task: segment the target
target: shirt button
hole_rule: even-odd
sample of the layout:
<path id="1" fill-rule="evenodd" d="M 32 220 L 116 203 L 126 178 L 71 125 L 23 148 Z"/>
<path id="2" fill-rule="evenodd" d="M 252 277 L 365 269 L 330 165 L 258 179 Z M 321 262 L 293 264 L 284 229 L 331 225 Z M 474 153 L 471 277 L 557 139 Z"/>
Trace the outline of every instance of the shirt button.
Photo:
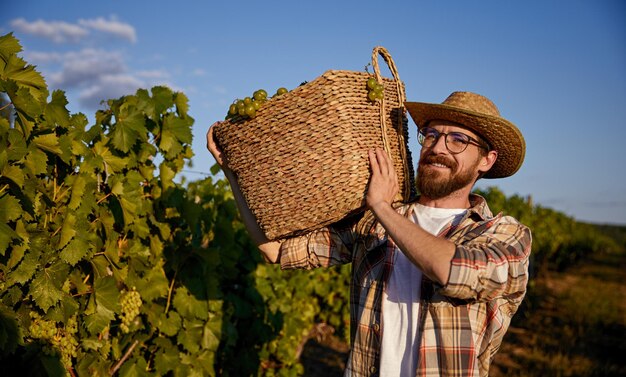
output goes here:
<path id="1" fill-rule="evenodd" d="M 368 369 L 370 369 L 370 373 L 374 374 L 375 373 L 377 372 L 377 368 L 374 366 L 372 366 Z"/>
<path id="2" fill-rule="evenodd" d="M 379 324 L 377 323 L 376 322 L 373 326 L 373 330 L 376 332 L 379 332 L 380 328 Z"/>

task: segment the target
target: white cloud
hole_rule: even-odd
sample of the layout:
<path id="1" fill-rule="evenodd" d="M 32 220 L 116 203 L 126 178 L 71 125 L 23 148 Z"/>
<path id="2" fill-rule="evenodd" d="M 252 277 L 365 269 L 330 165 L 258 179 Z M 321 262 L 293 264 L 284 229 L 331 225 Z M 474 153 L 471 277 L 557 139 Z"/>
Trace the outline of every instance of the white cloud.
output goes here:
<path id="1" fill-rule="evenodd" d="M 91 31 L 96 31 L 106 35 L 110 35 L 135 43 L 137 39 L 135 28 L 130 24 L 118 21 L 115 16 L 111 16 L 108 20 L 102 17 L 91 19 L 81 19 L 76 23 L 70 23 L 63 21 L 54 21 L 38 20 L 30 22 L 23 18 L 14 19 L 9 24 L 17 31 L 27 34 L 33 35 L 50 40 L 56 43 L 77 43 L 87 38 L 91 35 Z"/>
<path id="2" fill-rule="evenodd" d="M 192 73 L 193 76 L 206 76 L 206 72 L 205 70 L 200 68 L 197 68 L 193 70 Z"/>
<path id="3" fill-rule="evenodd" d="M 73 42 L 91 46 L 97 45 L 102 47 L 75 49 L 69 52 L 51 51 L 38 51 L 28 50 L 23 53 L 30 63 L 45 65 L 44 73 L 51 90 L 58 89 L 64 90 L 68 95 L 76 99 L 79 106 L 85 111 L 100 108 L 103 100 L 119 98 L 124 95 L 134 94 L 138 88 L 149 89 L 156 85 L 164 85 L 177 90 L 169 81 L 171 76 L 169 72 L 161 69 L 152 69 L 133 71 L 127 65 L 127 54 L 116 48 L 110 49 L 104 48 L 98 37 L 112 37 L 134 43 L 138 40 L 133 26 L 118 20 L 113 16 L 108 19 L 101 17 L 89 19 L 81 19 L 74 23 L 56 21 L 40 20 L 29 22 L 22 18 L 16 19 L 11 23 L 15 30 L 26 34 L 30 34 L 59 43 Z"/>
<path id="4" fill-rule="evenodd" d="M 81 105 L 87 108 L 93 109 L 99 107 L 101 101 L 108 99 L 113 99 L 118 98 L 124 95 L 134 94 L 138 88 L 145 87 L 146 82 L 138 79 L 130 74 L 119 74 L 115 75 L 103 75 L 84 89 L 80 91 L 78 98 Z"/>
<path id="5" fill-rule="evenodd" d="M 127 69 L 122 56 L 119 52 L 111 52 L 103 50 L 89 49 L 86 49 L 75 52 L 71 52 L 64 54 L 62 61 L 62 71 L 51 75 L 51 83 L 64 88 L 70 88 L 84 86 L 85 84 L 89 85 L 95 81 L 98 81 L 103 75 L 112 75 L 124 73 Z"/>
<path id="6" fill-rule="evenodd" d="M 99 17 L 95 19 L 82 19 L 78 21 L 79 25 L 86 27 L 102 32 L 114 35 L 120 38 L 125 39 L 132 43 L 136 43 L 137 39 L 135 30 L 133 26 L 119 21 L 113 16 L 108 20 L 102 17 Z"/>
<path id="7" fill-rule="evenodd" d="M 74 42 L 74 43 L 78 42 L 89 34 L 88 30 L 80 26 L 62 21 L 50 21 L 38 20 L 30 23 L 23 18 L 19 18 L 14 20 L 9 24 L 18 31 L 27 34 L 31 34 L 40 37 L 48 39 L 56 43 Z"/>
<path id="8" fill-rule="evenodd" d="M 32 51 L 28 50 L 23 52 L 25 60 L 32 64 L 39 64 L 58 63 L 62 61 L 63 57 L 61 53 L 54 52 L 50 52 Z"/>
<path id="9" fill-rule="evenodd" d="M 170 75 L 167 71 L 159 70 L 144 70 L 146 71 L 141 71 L 137 72 L 137 76 L 142 77 L 148 79 L 167 79 L 171 76 Z"/>

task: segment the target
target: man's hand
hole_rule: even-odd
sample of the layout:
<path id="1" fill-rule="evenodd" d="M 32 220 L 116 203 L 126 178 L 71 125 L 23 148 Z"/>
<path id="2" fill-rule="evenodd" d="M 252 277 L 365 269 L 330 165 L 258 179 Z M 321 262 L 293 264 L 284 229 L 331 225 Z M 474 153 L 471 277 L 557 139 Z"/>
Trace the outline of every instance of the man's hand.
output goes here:
<path id="1" fill-rule="evenodd" d="M 207 139 L 207 148 L 213 156 L 217 163 L 224 169 L 225 159 L 222 152 L 217 145 L 214 138 L 214 127 L 220 123 L 219 121 L 211 125 L 206 135 Z"/>
<path id="2" fill-rule="evenodd" d="M 399 190 L 398 179 L 392 160 L 383 149 L 377 148 L 374 150 L 369 150 L 369 157 L 370 165 L 372 173 L 366 195 L 366 204 L 368 208 L 376 212 L 376 207 L 382 205 L 386 205 L 390 206 Z"/>

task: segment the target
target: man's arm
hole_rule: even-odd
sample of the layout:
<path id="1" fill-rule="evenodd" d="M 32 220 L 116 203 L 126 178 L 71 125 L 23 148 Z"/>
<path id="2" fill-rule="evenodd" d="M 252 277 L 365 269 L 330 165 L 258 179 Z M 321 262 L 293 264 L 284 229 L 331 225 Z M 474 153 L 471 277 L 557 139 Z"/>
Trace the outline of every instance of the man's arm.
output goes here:
<path id="1" fill-rule="evenodd" d="M 372 172 L 366 198 L 366 203 L 381 224 L 387 231 L 389 235 L 400 249 L 427 277 L 441 285 L 445 285 L 449 277 L 451 261 L 455 251 L 455 244 L 449 240 L 437 237 L 432 235 L 394 210 L 391 205 L 398 190 L 398 179 L 392 161 L 382 149 L 377 149 L 369 153 L 370 164 Z"/>
<path id="2" fill-rule="evenodd" d="M 240 215 L 253 241 L 261 251 L 266 261 L 277 264 L 279 256 L 280 243 L 275 241 L 269 241 L 260 228 L 255 218 L 247 204 L 239 186 L 235 175 L 229 168 L 221 151 L 216 145 L 213 133 L 213 127 L 218 123 L 214 123 L 209 129 L 207 133 L 207 147 L 217 162 L 221 167 L 230 184 Z"/>

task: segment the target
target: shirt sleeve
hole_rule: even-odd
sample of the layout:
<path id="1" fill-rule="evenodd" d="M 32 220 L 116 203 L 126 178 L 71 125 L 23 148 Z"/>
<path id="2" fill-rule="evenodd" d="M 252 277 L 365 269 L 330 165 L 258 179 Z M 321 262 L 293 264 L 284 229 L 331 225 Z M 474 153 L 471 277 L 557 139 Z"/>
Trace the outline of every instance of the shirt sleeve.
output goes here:
<path id="1" fill-rule="evenodd" d="M 346 226 L 338 225 L 326 227 L 306 234 L 301 236 L 290 238 L 281 243 L 279 260 L 282 269 L 310 269 L 347 263 L 351 261 L 352 248 L 356 239 L 355 224 Z"/>
<path id="2" fill-rule="evenodd" d="M 528 280 L 528 266 L 532 240 L 530 229 L 511 217 L 505 216 L 479 235 L 465 242 L 457 244 L 455 253 L 452 259 L 449 277 L 447 284 L 439 289 L 439 293 L 449 297 L 467 300 L 487 301 L 499 298 L 504 298 L 514 303 L 519 303 L 524 297 Z"/>

